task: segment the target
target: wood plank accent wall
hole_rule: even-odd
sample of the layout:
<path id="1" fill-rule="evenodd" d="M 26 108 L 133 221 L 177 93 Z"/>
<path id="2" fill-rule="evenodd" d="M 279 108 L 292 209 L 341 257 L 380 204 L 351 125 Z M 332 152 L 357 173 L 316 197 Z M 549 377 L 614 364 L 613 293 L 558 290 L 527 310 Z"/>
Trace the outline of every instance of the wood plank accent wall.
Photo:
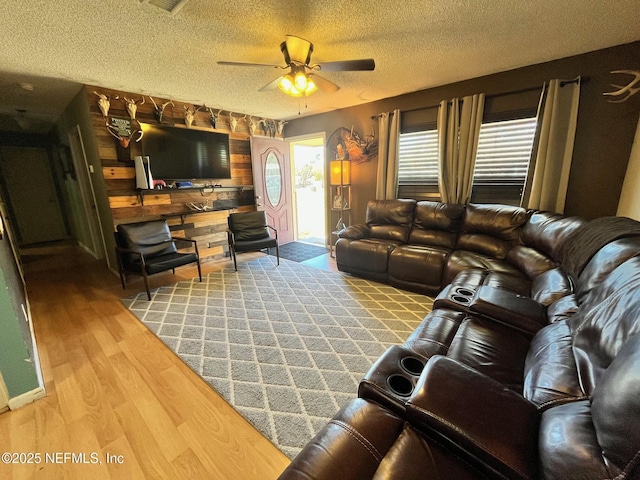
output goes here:
<path id="1" fill-rule="evenodd" d="M 238 190 L 225 188 L 220 190 L 166 190 L 141 194 L 136 188 L 133 157 L 142 154 L 140 142 L 131 141 L 125 161 L 118 161 L 118 140 L 106 129 L 106 122 L 112 118 L 130 119 L 124 98 L 132 99 L 137 102 L 136 120 L 147 124 L 157 124 L 154 105 L 147 94 L 141 104 L 142 95 L 85 85 L 85 91 L 90 107 L 93 132 L 96 140 L 114 228 L 119 224 L 166 218 L 174 235 L 196 240 L 202 261 L 224 258 L 228 253 L 226 231 L 228 214 L 232 211 L 250 211 L 255 209 L 253 188 Z M 251 159 L 250 135 L 246 121 L 239 121 L 235 132 L 231 132 L 229 114 L 220 113 L 215 131 L 229 133 L 230 140 L 231 179 L 214 180 L 225 187 L 238 186 L 253 187 Z M 162 124 L 184 126 L 184 106 L 193 109 L 193 104 L 174 101 L 174 105 L 167 105 L 164 111 Z M 203 107 L 196 115 L 192 128 L 212 131 L 210 113 Z M 108 118 L 103 117 L 98 105 L 98 97 L 95 92 L 106 95 L 110 98 L 110 108 Z M 191 210 L 185 205 L 190 202 L 198 205 L 204 203 L 215 206 L 215 211 L 199 213 Z M 169 100 L 153 97 L 157 105 L 163 104 Z M 136 121 L 132 121 L 132 128 L 138 127 Z M 233 113 L 237 119 L 241 114 Z"/>

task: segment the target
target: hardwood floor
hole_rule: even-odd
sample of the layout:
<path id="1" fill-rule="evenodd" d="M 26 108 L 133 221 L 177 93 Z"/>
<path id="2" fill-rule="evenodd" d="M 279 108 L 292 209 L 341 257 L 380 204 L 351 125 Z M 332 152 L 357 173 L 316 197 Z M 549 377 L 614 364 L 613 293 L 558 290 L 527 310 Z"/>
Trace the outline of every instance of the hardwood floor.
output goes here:
<path id="1" fill-rule="evenodd" d="M 120 303 L 119 298 L 142 290 L 142 281 L 133 277 L 130 287 L 124 293 L 117 277 L 77 247 L 70 246 L 53 256 L 40 252 L 24 257 L 25 273 L 47 395 L 44 399 L 0 416 L 0 452 L 40 453 L 40 464 L 0 465 L 1 479 L 275 479 L 290 461 L 240 416 L 197 375 L 166 347 Z M 182 268 L 173 274 L 158 274 L 150 278 L 151 288 L 196 276 L 196 268 Z M 210 262 L 203 265 L 203 273 L 225 267 L 229 262 Z M 242 254 L 237 260 L 244 261 L 262 254 Z M 326 268 L 335 269 L 335 260 L 325 260 Z M 84 458 L 63 455 L 85 454 L 85 463 L 73 463 Z"/>

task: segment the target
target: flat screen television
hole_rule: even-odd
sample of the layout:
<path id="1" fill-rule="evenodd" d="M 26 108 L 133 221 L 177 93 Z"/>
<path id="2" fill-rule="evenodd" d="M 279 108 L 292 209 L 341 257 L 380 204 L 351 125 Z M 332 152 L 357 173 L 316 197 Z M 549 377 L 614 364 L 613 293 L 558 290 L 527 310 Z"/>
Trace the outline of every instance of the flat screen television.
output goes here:
<path id="1" fill-rule="evenodd" d="M 223 133 L 161 125 L 140 124 L 144 134 L 141 141 L 142 145 L 143 155 L 148 156 L 150 160 L 150 167 L 153 178 L 167 180 L 222 179 L 231 179 L 231 172 L 229 148 L 229 136 Z"/>

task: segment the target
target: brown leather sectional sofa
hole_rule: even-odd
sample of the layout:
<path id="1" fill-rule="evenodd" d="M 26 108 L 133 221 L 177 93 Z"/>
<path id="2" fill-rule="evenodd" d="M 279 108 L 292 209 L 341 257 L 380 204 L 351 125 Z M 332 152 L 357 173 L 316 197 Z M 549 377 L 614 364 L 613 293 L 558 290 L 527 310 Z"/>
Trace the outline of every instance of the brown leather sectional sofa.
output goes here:
<path id="1" fill-rule="evenodd" d="M 481 478 L 554 479 L 640 479 L 640 222 L 612 217 L 589 221 L 498 205 L 449 205 L 408 200 L 370 201 L 365 225 L 348 227 L 337 242 L 336 255 L 340 270 L 424 293 L 437 294 L 433 309 L 403 345 L 393 346 L 374 364 L 360 384 L 357 398 L 346 404 L 308 444 L 279 478 L 284 479 L 473 479 Z"/>

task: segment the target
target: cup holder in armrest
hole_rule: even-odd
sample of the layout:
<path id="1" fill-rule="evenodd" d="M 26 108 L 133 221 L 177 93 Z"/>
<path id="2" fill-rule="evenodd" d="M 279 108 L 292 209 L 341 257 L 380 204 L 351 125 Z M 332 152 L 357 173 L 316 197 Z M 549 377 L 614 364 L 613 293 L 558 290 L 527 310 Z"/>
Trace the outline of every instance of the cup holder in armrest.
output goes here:
<path id="1" fill-rule="evenodd" d="M 405 410 L 405 403 L 409 396 L 414 392 L 415 386 L 426 363 L 427 359 L 406 348 L 395 344 L 385 352 L 368 371 L 358 387 L 358 397 L 375 401 L 385 406 L 398 414 L 403 414 Z"/>
<path id="2" fill-rule="evenodd" d="M 386 383 L 392 392 L 402 397 L 409 397 L 413 391 L 414 387 L 413 383 L 409 379 L 403 375 L 399 374 L 391 374 L 387 379 Z"/>
<path id="3" fill-rule="evenodd" d="M 470 299 L 471 298 L 476 294 L 476 290 L 470 287 L 455 287 L 454 289 L 454 293 L 459 296 L 466 297 Z"/>
<path id="4" fill-rule="evenodd" d="M 459 295 L 452 295 L 451 298 L 454 302 L 466 305 L 470 304 L 472 297 L 465 296 Z"/>
<path id="5" fill-rule="evenodd" d="M 439 294 L 434 302 L 433 308 L 448 308 L 465 312 L 469 311 L 469 307 L 473 302 L 477 292 L 475 288 L 468 286 L 462 286 L 448 285 Z"/>
<path id="6" fill-rule="evenodd" d="M 416 357 L 412 356 L 409 356 L 401 358 L 400 363 L 401 367 L 408 373 L 415 376 L 419 376 L 424 368 L 426 362 Z"/>

